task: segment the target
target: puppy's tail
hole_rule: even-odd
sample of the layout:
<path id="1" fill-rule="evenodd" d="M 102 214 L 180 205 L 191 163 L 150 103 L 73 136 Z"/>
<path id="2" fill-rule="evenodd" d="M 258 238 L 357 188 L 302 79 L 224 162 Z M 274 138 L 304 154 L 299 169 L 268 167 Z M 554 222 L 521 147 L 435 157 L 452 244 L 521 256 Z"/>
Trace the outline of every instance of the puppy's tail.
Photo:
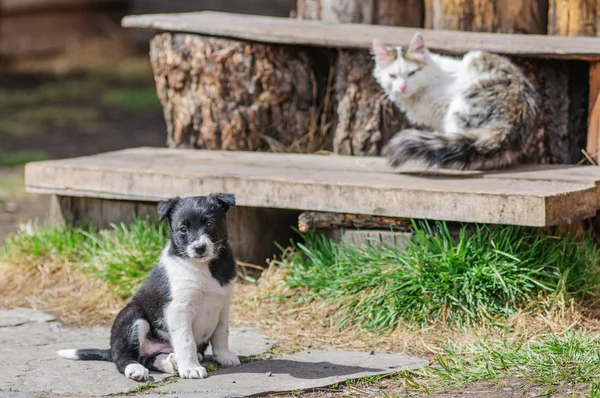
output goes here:
<path id="1" fill-rule="evenodd" d="M 65 349 L 57 352 L 57 355 L 64 358 L 74 360 L 92 360 L 111 361 L 110 350 L 106 349 Z"/>
<path id="2" fill-rule="evenodd" d="M 487 126 L 482 128 L 466 130 L 449 136 L 439 132 L 432 132 L 413 129 L 404 130 L 394 136 L 383 150 L 383 155 L 386 156 L 390 165 L 396 167 L 411 161 L 416 161 L 430 167 L 438 167 L 456 169 L 492 169 L 506 167 L 516 162 L 531 138 L 531 133 L 527 134 L 526 128 L 516 128 L 516 126 Z"/>

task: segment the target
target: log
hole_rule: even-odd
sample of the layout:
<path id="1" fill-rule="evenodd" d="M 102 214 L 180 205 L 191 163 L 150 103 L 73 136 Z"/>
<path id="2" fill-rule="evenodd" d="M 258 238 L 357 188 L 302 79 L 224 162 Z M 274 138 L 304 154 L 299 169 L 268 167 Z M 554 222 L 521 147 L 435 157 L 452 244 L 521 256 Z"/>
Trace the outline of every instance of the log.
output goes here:
<path id="1" fill-rule="evenodd" d="M 596 35 L 596 2 L 588 0 L 571 0 L 567 1 L 561 0 L 550 0 L 549 9 L 548 33 L 553 35 L 570 36 L 592 36 Z"/>
<path id="2" fill-rule="evenodd" d="M 335 114 L 333 148 L 335 153 L 346 155 L 374 156 L 380 154 L 383 146 L 395 133 L 408 125 L 403 115 L 396 106 L 385 98 L 382 90 L 372 75 L 373 62 L 369 53 L 361 51 L 344 50 L 340 51 L 335 68 L 336 72 L 335 97 L 337 105 Z"/>
<path id="3" fill-rule="evenodd" d="M 425 0 L 425 27 L 431 29 L 507 33 L 545 34 L 547 28 L 548 0 Z"/>
<path id="4" fill-rule="evenodd" d="M 299 231 L 304 233 L 309 231 L 318 229 L 347 228 L 370 229 L 375 229 L 403 231 L 409 231 L 413 225 L 409 219 L 367 215 L 318 212 L 304 212 L 299 215 L 298 220 L 298 225 Z"/>
<path id="5" fill-rule="evenodd" d="M 385 100 L 381 89 L 372 76 L 373 62 L 370 55 L 364 51 L 340 50 L 334 67 L 335 83 L 335 108 L 333 124 L 333 152 L 346 155 L 378 155 L 385 144 L 396 132 L 407 126 L 405 119 L 399 110 L 392 104 Z M 334 23 L 355 23 L 418 27 L 423 27 L 423 1 L 416 0 L 297 0 L 297 18 L 302 19 L 321 20 Z"/>
<path id="6" fill-rule="evenodd" d="M 161 33 L 155 36 L 151 43 L 151 59 L 159 98 L 163 106 L 168 135 L 168 147 L 240 150 L 312 151 L 310 140 L 315 138 L 314 121 L 317 116 L 317 89 L 312 63 L 305 50 L 295 47 L 268 45 L 186 34 Z"/>

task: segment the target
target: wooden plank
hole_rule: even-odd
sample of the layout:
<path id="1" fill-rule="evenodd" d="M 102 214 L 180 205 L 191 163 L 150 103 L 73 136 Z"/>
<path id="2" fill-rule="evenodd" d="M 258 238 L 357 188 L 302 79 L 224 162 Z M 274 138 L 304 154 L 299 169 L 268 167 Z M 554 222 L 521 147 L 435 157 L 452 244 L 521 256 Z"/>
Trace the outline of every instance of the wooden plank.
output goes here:
<path id="1" fill-rule="evenodd" d="M 164 31 L 184 32 L 262 42 L 268 43 L 363 49 L 370 49 L 373 39 L 377 38 L 390 45 L 400 46 L 408 44 L 414 33 L 420 32 L 424 35 L 427 45 L 433 50 L 446 53 L 461 54 L 473 50 L 484 50 L 509 55 L 545 58 L 568 59 L 600 60 L 600 38 L 588 37 L 568 37 L 537 35 L 500 34 L 434 30 L 355 24 L 332 24 L 320 21 L 298 20 L 287 18 L 255 16 L 204 11 L 196 13 L 140 15 L 125 17 L 122 22 L 123 27 L 134 28 L 143 28 Z"/>
<path id="2" fill-rule="evenodd" d="M 183 149 L 161 149 L 161 158 L 166 162 L 202 163 L 207 165 L 212 164 L 227 164 L 239 167 L 256 167 L 337 172 L 339 171 L 386 174 L 395 174 L 402 173 L 415 176 L 447 178 L 452 177 L 501 179 L 524 180 L 557 181 L 600 186 L 600 166 L 552 165 L 548 164 L 540 165 L 518 165 L 508 169 L 493 171 L 461 171 L 448 169 L 430 170 L 425 171 L 421 169 L 407 167 L 395 170 L 389 167 L 384 157 L 363 156 L 344 156 L 333 154 L 328 155 L 314 154 L 284 154 L 262 153 L 243 151 L 218 151 Z M 126 150 L 126 155 L 132 162 L 141 161 L 155 155 L 157 149 L 150 147 L 140 147 Z M 101 154 L 108 162 L 120 162 L 124 154 L 122 150 Z M 81 158 L 80 162 L 87 162 L 86 158 Z M 91 158 L 92 164 L 97 161 Z"/>
<path id="3" fill-rule="evenodd" d="M 73 196 L 144 201 L 156 201 L 179 195 L 183 196 L 222 191 L 235 193 L 240 206 L 306 210 L 457 221 L 538 226 L 555 225 L 595 216 L 597 205 L 595 185 L 548 181 L 542 181 L 480 178 L 476 176 L 424 176 L 390 173 L 320 169 L 307 169 L 275 166 L 286 162 L 287 154 L 259 153 L 244 153 L 255 157 L 254 164 L 233 162 L 238 152 L 228 152 L 231 162 L 206 161 L 204 151 L 190 151 L 142 148 L 143 150 L 128 150 L 79 158 L 29 163 L 26 167 L 26 183 L 28 191 Z M 312 157 L 304 157 L 309 164 Z M 297 162 L 302 158 L 291 156 Z"/>
<path id="4" fill-rule="evenodd" d="M 178 162 L 210 165 L 219 164 L 226 164 L 239 167 L 254 167 L 305 170 L 314 170 L 328 172 L 353 172 L 387 174 L 395 174 L 402 173 L 416 177 L 447 178 L 454 177 L 541 181 L 557 181 L 581 184 L 596 185 L 600 192 L 600 166 L 553 165 L 548 164 L 540 165 L 518 165 L 508 169 L 492 171 L 478 171 L 474 170 L 462 171 L 447 169 L 432 170 L 412 169 L 408 167 L 397 170 L 390 168 L 383 157 L 326 155 L 314 154 L 284 154 L 262 153 L 243 151 L 218 151 L 183 149 L 161 149 L 161 160 L 173 164 Z M 103 158 L 116 165 L 120 162 L 125 154 L 131 163 L 144 162 L 147 158 L 155 156 L 157 148 L 149 147 L 140 147 L 120 151 L 109 152 L 102 154 Z M 89 161 L 94 165 L 97 161 L 92 157 L 80 158 L 81 165 Z"/>
<path id="5" fill-rule="evenodd" d="M 409 232 L 394 232 L 387 230 L 360 230 L 342 229 L 341 234 L 341 241 L 350 243 L 359 246 L 372 246 L 376 247 L 382 244 L 389 246 L 394 246 L 398 248 L 406 248 L 413 235 Z"/>

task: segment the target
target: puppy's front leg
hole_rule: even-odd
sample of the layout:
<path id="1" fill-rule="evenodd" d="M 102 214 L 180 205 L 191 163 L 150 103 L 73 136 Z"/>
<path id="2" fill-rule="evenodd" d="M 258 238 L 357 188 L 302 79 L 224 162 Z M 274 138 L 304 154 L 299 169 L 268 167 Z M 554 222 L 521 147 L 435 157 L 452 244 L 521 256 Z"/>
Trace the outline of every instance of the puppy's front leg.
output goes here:
<path id="1" fill-rule="evenodd" d="M 178 372 L 181 378 L 198 379 L 206 378 L 208 374 L 207 370 L 201 366 L 198 360 L 197 348 L 192 329 L 192 321 L 190 311 L 185 306 L 169 308 L 167 318 L 168 327 L 177 365 Z"/>
<path id="2" fill-rule="evenodd" d="M 214 358 L 220 365 L 227 367 L 240 365 L 240 361 L 237 355 L 229 350 L 228 344 L 229 334 L 229 305 L 228 303 L 222 311 L 221 311 L 218 324 L 213 334 L 210 339 Z"/>

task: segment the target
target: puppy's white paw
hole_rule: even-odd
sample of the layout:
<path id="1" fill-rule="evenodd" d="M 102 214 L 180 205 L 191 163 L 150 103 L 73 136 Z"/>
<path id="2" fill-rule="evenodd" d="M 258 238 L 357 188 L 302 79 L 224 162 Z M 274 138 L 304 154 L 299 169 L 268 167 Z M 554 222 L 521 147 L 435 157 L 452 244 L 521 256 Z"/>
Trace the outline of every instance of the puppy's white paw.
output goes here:
<path id="1" fill-rule="evenodd" d="M 149 372 L 145 367 L 140 364 L 134 363 L 136 364 L 130 364 L 126 366 L 124 373 L 128 378 L 139 381 L 148 380 L 149 378 Z"/>
<path id="2" fill-rule="evenodd" d="M 168 354 L 160 354 L 156 357 L 154 362 L 154 366 L 162 372 L 167 373 L 173 374 L 177 374 L 177 364 L 174 353 Z"/>
<path id="3" fill-rule="evenodd" d="M 194 367 L 179 369 L 179 374 L 181 378 L 186 379 L 202 379 L 207 378 L 208 374 L 207 370 L 203 367 L 201 366 L 197 366 L 199 367 Z"/>
<path id="4" fill-rule="evenodd" d="M 167 357 L 166 359 L 166 363 L 167 363 L 171 366 L 173 371 L 171 372 L 169 372 L 174 374 L 177 373 L 177 362 L 174 353 L 170 353 Z"/>
<path id="5" fill-rule="evenodd" d="M 240 360 L 236 354 L 230 351 L 218 351 L 214 353 L 214 360 L 224 367 L 228 367 L 240 365 Z"/>

